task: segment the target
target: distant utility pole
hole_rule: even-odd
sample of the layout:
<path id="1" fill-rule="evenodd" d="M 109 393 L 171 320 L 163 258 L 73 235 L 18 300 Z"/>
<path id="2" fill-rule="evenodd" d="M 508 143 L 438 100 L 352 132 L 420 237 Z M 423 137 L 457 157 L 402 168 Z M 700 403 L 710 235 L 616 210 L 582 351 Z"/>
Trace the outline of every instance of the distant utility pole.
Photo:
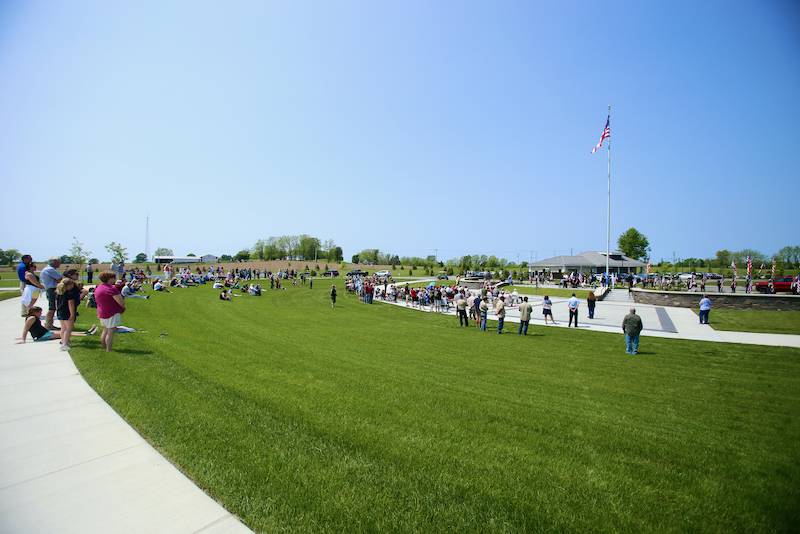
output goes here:
<path id="1" fill-rule="evenodd" d="M 148 260 L 150 259 L 149 250 L 150 246 L 149 241 L 150 241 L 149 236 L 149 213 L 146 218 L 146 225 L 145 246 L 145 254 Z"/>

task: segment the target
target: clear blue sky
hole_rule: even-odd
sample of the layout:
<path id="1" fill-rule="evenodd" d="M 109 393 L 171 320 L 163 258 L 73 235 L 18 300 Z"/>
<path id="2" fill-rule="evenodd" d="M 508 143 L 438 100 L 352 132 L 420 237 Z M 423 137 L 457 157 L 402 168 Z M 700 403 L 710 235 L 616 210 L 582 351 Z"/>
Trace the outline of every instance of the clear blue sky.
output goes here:
<path id="1" fill-rule="evenodd" d="M 164 245 L 179 253 L 233 253 L 270 234 L 306 233 L 336 240 L 348 256 L 365 247 L 408 255 L 486 253 L 517 259 L 605 247 L 606 153 L 590 155 L 612 103 L 613 238 L 632 225 L 650 237 L 654 259 L 712 255 L 716 249 L 754 247 L 768 254 L 797 241 L 795 228 L 800 181 L 797 142 L 800 119 L 800 7 L 790 1 L 710 2 L 441 2 L 419 1 L 387 2 L 95 2 L 6 0 L 0 4 L 0 171 L 4 203 L 0 216 L 0 248 L 18 248 L 40 257 L 67 252 L 74 234 L 103 259 L 108 241 L 121 241 L 132 255 L 144 249 L 145 215 L 151 216 L 151 250 Z"/>

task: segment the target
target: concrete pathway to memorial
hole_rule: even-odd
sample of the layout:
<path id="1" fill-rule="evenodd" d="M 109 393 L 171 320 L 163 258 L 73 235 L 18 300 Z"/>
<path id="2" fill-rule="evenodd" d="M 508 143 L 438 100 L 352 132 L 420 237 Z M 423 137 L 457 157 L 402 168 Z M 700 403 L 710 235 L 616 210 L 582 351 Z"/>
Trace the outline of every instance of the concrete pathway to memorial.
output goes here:
<path id="1" fill-rule="evenodd" d="M 229 533 L 250 532 L 239 520 L 208 496 L 137 434 L 82 378 L 68 354 L 60 351 L 58 341 L 15 344 L 21 333 L 20 299 L 14 298 L 0 302 L 0 533 L 71 532 L 83 534 L 117 532 L 146 533 Z M 47 306 L 41 297 L 36 305 Z M 97 357 L 120 357 L 114 353 Z"/>
<path id="2" fill-rule="evenodd" d="M 579 329 L 607 332 L 622 334 L 621 325 L 624 317 L 629 311 L 631 307 L 635 307 L 644 324 L 643 336 L 648 336 L 718 342 L 753 344 L 772 346 L 800 347 L 800 335 L 739 332 L 714 330 L 711 325 L 700 325 L 698 315 L 688 308 L 660 306 L 635 303 L 629 298 L 627 289 L 614 289 L 603 301 L 598 301 L 594 319 L 588 319 L 588 309 L 585 300 L 581 300 L 579 308 Z M 556 327 L 567 327 L 569 314 L 567 303 L 568 299 L 563 297 L 550 297 L 553 304 L 553 315 L 557 323 Z M 544 326 L 542 311 L 543 296 L 527 295 L 533 308 L 531 326 L 537 325 Z M 516 333 L 519 320 L 518 307 L 506 306 L 506 333 Z M 489 319 L 496 320 L 495 312 L 490 308 Z M 405 307 L 405 302 L 386 303 Z M 450 310 L 447 314 L 455 316 L 455 310 Z M 507 289 L 513 292 L 513 285 Z M 526 295 L 520 292 L 520 299 Z M 713 324 L 713 310 L 711 316 Z M 430 308 L 424 310 L 429 312 Z"/>

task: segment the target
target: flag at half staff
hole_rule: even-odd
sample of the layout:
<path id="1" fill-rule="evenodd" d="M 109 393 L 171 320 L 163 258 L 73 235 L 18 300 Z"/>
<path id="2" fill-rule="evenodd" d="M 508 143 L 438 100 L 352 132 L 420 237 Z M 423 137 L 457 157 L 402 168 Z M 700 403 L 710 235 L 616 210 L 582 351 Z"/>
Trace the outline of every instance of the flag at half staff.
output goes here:
<path id="1" fill-rule="evenodd" d="M 610 138 L 610 116 L 609 116 L 606 123 L 605 127 L 602 133 L 599 141 L 595 147 L 593 148 L 591 153 L 594 154 L 597 150 L 601 148 L 605 139 Z"/>

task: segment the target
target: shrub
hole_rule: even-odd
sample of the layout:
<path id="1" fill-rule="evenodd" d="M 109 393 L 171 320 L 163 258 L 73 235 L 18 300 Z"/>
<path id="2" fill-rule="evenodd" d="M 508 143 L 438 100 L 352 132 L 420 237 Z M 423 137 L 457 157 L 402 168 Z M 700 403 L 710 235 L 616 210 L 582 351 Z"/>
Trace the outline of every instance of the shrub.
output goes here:
<path id="1" fill-rule="evenodd" d="M 317 272 L 320 268 L 318 264 L 315 265 L 315 269 Z"/>
<path id="2" fill-rule="evenodd" d="M 413 270 L 409 269 L 408 274 L 409 276 L 413 276 Z"/>
<path id="3" fill-rule="evenodd" d="M 313 277 L 317 276 L 317 272 L 316 270 L 312 270 L 310 273 L 311 276 Z"/>

